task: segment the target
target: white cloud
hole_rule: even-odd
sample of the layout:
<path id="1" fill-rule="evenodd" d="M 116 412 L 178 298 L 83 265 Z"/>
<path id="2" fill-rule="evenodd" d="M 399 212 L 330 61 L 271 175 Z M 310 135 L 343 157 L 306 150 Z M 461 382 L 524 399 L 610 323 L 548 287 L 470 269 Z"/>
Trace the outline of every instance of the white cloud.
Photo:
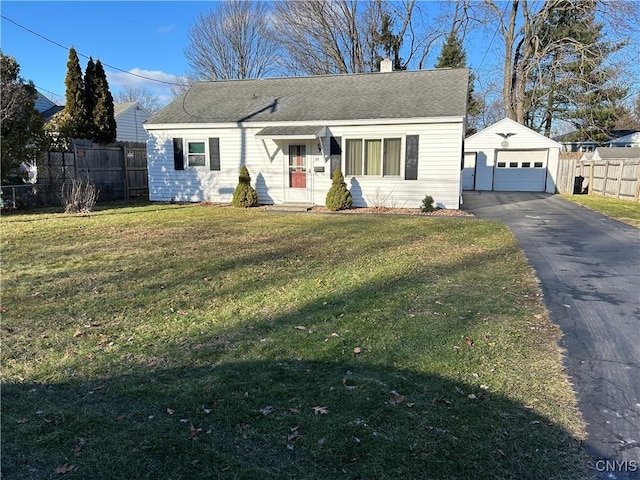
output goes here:
<path id="1" fill-rule="evenodd" d="M 156 70 L 149 70 L 141 69 L 136 67 L 126 72 L 122 72 L 106 71 L 107 79 L 112 94 L 116 95 L 119 90 L 125 86 L 130 86 L 136 88 L 142 88 L 150 91 L 161 100 L 161 103 L 167 103 L 174 96 L 171 91 L 171 83 L 179 83 L 179 76 Z"/>
<path id="2" fill-rule="evenodd" d="M 164 87 L 168 87 L 170 83 L 178 83 L 179 77 L 175 75 L 159 71 L 145 70 L 136 67 L 126 72 L 117 72 L 107 71 L 106 74 L 110 87 L 121 87 L 125 85 L 131 85 L 137 87 L 151 88 Z"/>

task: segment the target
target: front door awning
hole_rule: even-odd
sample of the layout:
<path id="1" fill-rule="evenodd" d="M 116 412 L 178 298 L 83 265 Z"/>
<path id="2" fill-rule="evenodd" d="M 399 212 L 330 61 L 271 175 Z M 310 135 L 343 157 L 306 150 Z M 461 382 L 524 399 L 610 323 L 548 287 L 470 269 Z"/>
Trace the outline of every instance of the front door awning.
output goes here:
<path id="1" fill-rule="evenodd" d="M 300 125 L 298 126 L 282 126 L 266 127 L 259 131 L 255 136 L 258 137 L 274 139 L 316 139 L 325 136 L 325 127 L 314 125 Z"/>

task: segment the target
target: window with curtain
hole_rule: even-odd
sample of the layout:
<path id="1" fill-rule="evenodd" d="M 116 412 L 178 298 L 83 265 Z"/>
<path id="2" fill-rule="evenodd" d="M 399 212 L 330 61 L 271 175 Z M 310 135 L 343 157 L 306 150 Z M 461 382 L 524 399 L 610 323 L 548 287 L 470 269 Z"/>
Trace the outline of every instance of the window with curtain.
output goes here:
<path id="1" fill-rule="evenodd" d="M 400 176 L 401 156 L 401 138 L 394 138 L 392 139 L 384 139 L 384 146 L 383 169 L 383 175 L 388 176 Z"/>
<path id="2" fill-rule="evenodd" d="M 347 139 L 345 144 L 346 149 L 345 176 L 400 176 L 401 170 L 401 152 L 402 138 L 378 138 L 376 139 Z"/>
<path id="3" fill-rule="evenodd" d="M 382 141 L 377 139 L 375 140 L 365 140 L 364 175 L 381 175 Z"/>
<path id="4" fill-rule="evenodd" d="M 347 139 L 345 144 L 346 148 L 345 171 L 345 175 L 352 176 L 357 176 L 362 175 L 362 139 Z"/>

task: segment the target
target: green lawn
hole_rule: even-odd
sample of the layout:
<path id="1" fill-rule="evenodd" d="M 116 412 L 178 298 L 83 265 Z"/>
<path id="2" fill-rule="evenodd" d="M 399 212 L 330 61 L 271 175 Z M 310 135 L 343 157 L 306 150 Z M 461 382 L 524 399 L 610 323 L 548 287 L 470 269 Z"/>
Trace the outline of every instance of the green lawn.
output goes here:
<path id="1" fill-rule="evenodd" d="M 636 227 L 640 228 L 640 205 L 638 202 L 594 195 L 574 195 L 564 194 L 562 197 L 608 216 L 612 218 Z"/>
<path id="2" fill-rule="evenodd" d="M 200 205 L 141 205 L 104 209 L 88 216 L 39 213 L 2 217 L 2 478 L 135 479 L 575 479 L 590 478 L 582 442 L 585 430 L 557 348 L 558 330 L 547 318 L 533 274 L 509 229 L 497 223 L 467 219 L 392 216 L 288 214 Z"/>

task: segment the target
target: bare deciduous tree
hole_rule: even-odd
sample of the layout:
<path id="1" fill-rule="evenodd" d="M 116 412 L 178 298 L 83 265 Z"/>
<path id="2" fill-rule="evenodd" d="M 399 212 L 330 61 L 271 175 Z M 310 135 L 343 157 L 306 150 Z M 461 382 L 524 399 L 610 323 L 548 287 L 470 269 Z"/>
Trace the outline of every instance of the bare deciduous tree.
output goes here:
<path id="1" fill-rule="evenodd" d="M 146 88 L 129 85 L 125 85 L 116 95 L 116 102 L 121 103 L 137 102 L 146 110 L 150 113 L 154 113 L 160 109 L 161 107 L 159 98 Z"/>
<path id="2" fill-rule="evenodd" d="M 597 8 L 602 7 L 600 14 L 602 21 L 606 20 L 606 11 L 612 12 L 616 9 L 601 0 L 511 0 L 507 3 L 485 0 L 483 4 L 475 5 L 475 17 L 485 28 L 494 27 L 503 41 L 502 60 L 502 96 L 507 116 L 523 124 L 531 121 L 530 112 L 537 109 L 541 112 L 550 111 L 556 101 L 553 95 L 564 87 L 562 81 L 568 88 L 582 82 L 586 88 L 590 87 L 589 82 L 593 83 L 593 76 L 587 74 L 599 68 L 607 54 L 616 51 L 615 43 L 620 44 L 622 28 L 616 33 L 617 39 L 610 35 L 604 41 L 596 35 L 579 35 L 576 29 L 582 27 L 584 31 L 597 28 L 591 25 L 582 25 L 587 17 L 592 19 Z M 543 113 L 543 122 L 532 126 L 550 131 L 551 127 L 549 113 Z M 552 24 L 558 21 L 569 20 L 569 26 L 573 20 L 573 28 L 563 28 L 562 23 Z M 626 10 L 633 10 L 637 8 L 621 4 Z M 562 100 L 575 103 L 576 99 L 566 98 Z"/>
<path id="3" fill-rule="evenodd" d="M 276 4 L 274 20 L 276 36 L 286 52 L 285 65 L 288 71 L 298 74 L 339 74 L 371 72 L 379 69 L 379 60 L 385 56 L 393 57 L 395 69 L 405 69 L 409 63 L 416 64 L 425 59 L 430 39 L 426 35 L 422 37 L 417 33 L 413 23 L 417 9 L 415 0 L 404 0 L 397 2 L 342 0 L 284 0 Z M 404 57 L 400 59 L 401 45 Z"/>
<path id="4" fill-rule="evenodd" d="M 272 37 L 270 20 L 271 16 L 267 3 L 244 0 L 231 0 L 218 3 L 216 8 L 197 17 L 189 32 L 189 44 L 185 52 L 192 75 L 197 80 L 237 79 L 265 77 L 275 69 L 278 56 L 278 48 Z"/>

